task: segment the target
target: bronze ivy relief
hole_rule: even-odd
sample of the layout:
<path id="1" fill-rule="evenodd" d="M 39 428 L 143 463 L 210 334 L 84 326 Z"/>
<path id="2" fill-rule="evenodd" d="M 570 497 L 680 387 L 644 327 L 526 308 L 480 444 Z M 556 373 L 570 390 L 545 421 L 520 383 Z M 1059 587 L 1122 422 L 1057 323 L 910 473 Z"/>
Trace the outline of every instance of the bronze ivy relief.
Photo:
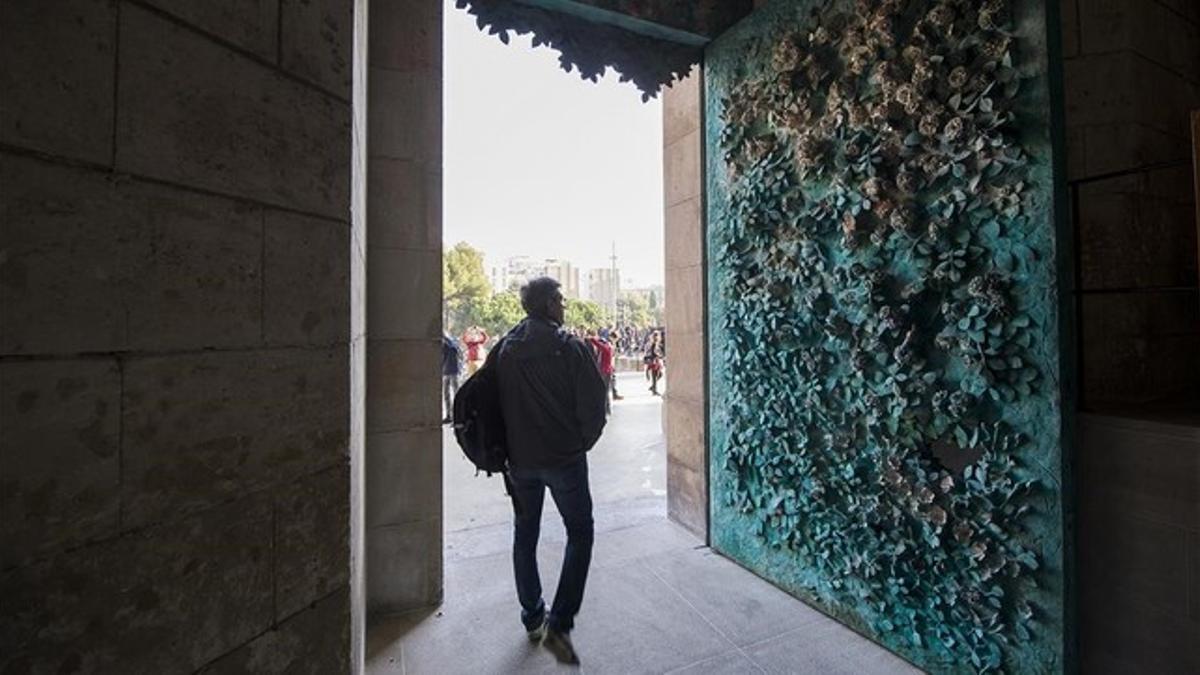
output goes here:
<path id="1" fill-rule="evenodd" d="M 714 464 L 714 498 L 742 520 L 713 523 L 737 549 L 747 522 L 762 546 L 791 555 L 804 573 L 762 561 L 770 574 L 791 578 L 842 617 L 928 667 L 985 671 L 1061 668 L 1061 589 L 1046 592 L 1045 549 L 1062 543 L 1057 501 L 1058 375 L 1052 229 L 1045 156 L 1033 162 L 1031 152 L 1048 146 L 1042 135 L 1026 133 L 1024 88 L 1039 58 L 1020 37 L 1009 0 L 822 2 L 800 21 L 781 12 L 771 35 L 749 38 L 710 65 L 724 99 L 709 106 L 718 153 L 708 170 L 722 172 L 711 216 Z M 1027 644 L 1047 640 L 1032 657 Z"/>
<path id="2" fill-rule="evenodd" d="M 702 48 L 694 44 L 682 44 L 649 37 L 614 26 L 596 23 L 559 12 L 541 9 L 509 0 L 456 0 L 456 6 L 473 14 L 480 29 L 508 43 L 510 30 L 521 36 L 532 32 L 534 46 L 547 46 L 558 51 L 560 66 L 569 73 L 577 70 L 581 78 L 595 82 L 611 66 L 619 72 L 621 81 L 631 81 L 642 93 L 643 101 L 654 97 L 663 86 L 668 85 L 675 79 L 684 77 L 701 58 Z"/>

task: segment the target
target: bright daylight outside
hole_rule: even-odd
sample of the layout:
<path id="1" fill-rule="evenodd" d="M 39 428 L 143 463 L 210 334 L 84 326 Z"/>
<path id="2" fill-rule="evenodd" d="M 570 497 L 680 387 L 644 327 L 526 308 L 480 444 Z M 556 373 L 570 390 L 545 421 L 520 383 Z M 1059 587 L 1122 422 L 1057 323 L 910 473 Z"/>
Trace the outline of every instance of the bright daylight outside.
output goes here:
<path id="1" fill-rule="evenodd" d="M 453 568 L 456 563 L 511 549 L 513 509 L 501 478 L 478 473 L 456 442 L 450 421 L 452 397 L 457 387 L 481 365 L 500 339 L 525 317 L 519 288 L 537 276 L 556 279 L 565 302 L 563 329 L 582 340 L 606 379 L 608 419 L 601 437 L 588 456 L 597 531 L 666 518 L 665 460 L 661 402 L 670 369 L 698 368 L 700 364 L 677 364 L 667 358 L 664 313 L 662 165 L 662 116 L 660 99 L 643 102 L 639 91 L 610 70 L 597 84 L 563 72 L 552 49 L 532 47 L 530 36 L 513 36 L 508 45 L 478 29 L 472 16 L 447 2 L 445 17 L 444 144 L 444 481 L 447 596 L 455 594 Z M 543 555 L 560 556 L 565 535 L 558 513 L 547 497 L 541 536 Z M 542 566 L 548 588 L 557 575 L 558 562 Z"/>

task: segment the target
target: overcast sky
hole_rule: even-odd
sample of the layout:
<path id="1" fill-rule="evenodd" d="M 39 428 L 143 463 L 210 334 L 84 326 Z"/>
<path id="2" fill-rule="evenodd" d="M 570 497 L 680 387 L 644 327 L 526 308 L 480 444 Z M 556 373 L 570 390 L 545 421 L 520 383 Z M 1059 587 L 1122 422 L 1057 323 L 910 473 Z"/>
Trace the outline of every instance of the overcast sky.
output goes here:
<path id="1" fill-rule="evenodd" d="M 532 49 L 529 36 L 514 37 L 507 46 L 476 28 L 473 17 L 446 0 L 445 67 L 444 241 L 448 247 L 463 240 L 486 252 L 489 267 L 512 255 L 567 258 L 583 270 L 607 266 L 611 243 L 615 239 L 624 288 L 663 283 L 663 237 L 661 107 L 659 98 L 643 104 L 638 90 L 630 83 L 619 83 L 612 71 L 598 83 L 587 82 L 558 68 L 557 52 L 545 47 Z"/>

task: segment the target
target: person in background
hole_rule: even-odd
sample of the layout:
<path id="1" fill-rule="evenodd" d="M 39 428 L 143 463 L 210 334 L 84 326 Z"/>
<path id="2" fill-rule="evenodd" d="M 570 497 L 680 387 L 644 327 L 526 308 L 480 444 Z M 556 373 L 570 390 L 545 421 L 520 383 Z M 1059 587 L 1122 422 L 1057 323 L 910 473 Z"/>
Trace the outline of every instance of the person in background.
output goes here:
<path id="1" fill-rule="evenodd" d="M 613 347 L 601 337 L 600 332 L 593 329 L 588 332 L 588 341 L 595 355 L 600 372 L 605 382 L 606 391 L 615 392 L 613 381 L 614 376 L 613 357 Z M 606 413 L 611 414 L 611 399 L 606 395 L 605 402 Z"/>
<path id="2" fill-rule="evenodd" d="M 444 407 L 444 416 L 442 420 L 443 424 L 451 423 L 453 415 L 453 399 L 458 390 L 460 370 L 460 364 L 462 353 L 455 339 L 444 333 L 442 345 L 442 388 Z"/>
<path id="3" fill-rule="evenodd" d="M 483 357 L 481 347 L 488 341 L 489 337 L 487 333 L 477 325 L 472 325 L 463 333 L 462 340 L 467 349 L 466 357 L 467 365 L 467 373 L 468 377 L 474 374 L 481 364 Z"/>
<path id="4" fill-rule="evenodd" d="M 540 641 L 561 663 L 580 663 L 569 636 L 582 602 L 595 537 L 586 453 L 596 444 L 606 423 L 604 383 L 589 346 L 563 329 L 564 303 L 559 282 L 546 276 L 530 280 L 519 292 L 527 317 L 507 334 L 498 347 L 495 363 L 508 452 L 508 484 L 514 507 L 513 566 L 522 621 L 531 641 Z M 550 611 L 543 600 L 536 553 L 545 494 L 548 487 L 559 511 L 567 534 L 563 565 Z"/>
<path id="5" fill-rule="evenodd" d="M 647 376 L 651 381 L 649 389 L 654 396 L 660 395 L 657 387 L 662 374 L 663 368 L 664 351 L 662 345 L 660 333 L 656 331 L 651 334 L 647 344 L 643 360 L 646 368 Z"/>

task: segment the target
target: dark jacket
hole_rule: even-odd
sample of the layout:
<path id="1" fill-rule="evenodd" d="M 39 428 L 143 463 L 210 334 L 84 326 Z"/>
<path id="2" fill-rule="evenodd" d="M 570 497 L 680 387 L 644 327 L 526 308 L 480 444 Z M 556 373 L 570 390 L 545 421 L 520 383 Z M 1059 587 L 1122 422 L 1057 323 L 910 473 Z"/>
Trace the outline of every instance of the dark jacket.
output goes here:
<path id="1" fill-rule="evenodd" d="M 459 375 L 460 369 L 460 350 L 456 340 L 444 335 L 442 347 L 442 374 L 445 376 L 455 376 Z"/>
<path id="2" fill-rule="evenodd" d="M 568 464 L 590 449 L 599 438 L 606 420 L 605 405 L 606 387 L 589 348 L 580 339 L 572 337 L 553 323 L 544 319 L 527 318 L 508 333 L 499 347 L 497 362 L 500 398 L 506 429 L 510 465 L 522 468 L 554 468 Z"/>

